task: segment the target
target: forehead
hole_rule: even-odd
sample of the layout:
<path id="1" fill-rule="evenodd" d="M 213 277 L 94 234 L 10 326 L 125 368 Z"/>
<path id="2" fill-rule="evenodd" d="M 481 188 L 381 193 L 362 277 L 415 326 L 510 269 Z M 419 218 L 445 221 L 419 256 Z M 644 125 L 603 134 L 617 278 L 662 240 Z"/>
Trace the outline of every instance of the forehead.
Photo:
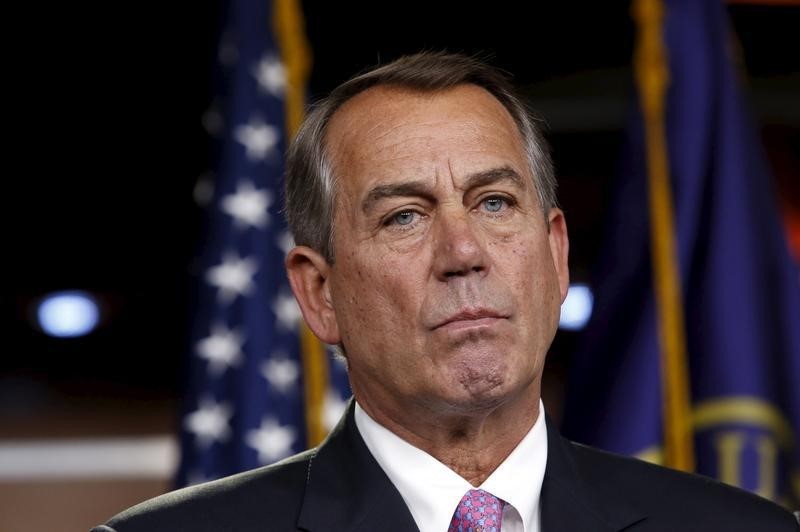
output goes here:
<path id="1" fill-rule="evenodd" d="M 515 122 L 505 107 L 492 95 L 481 87 L 466 84 L 442 91 L 424 92 L 389 86 L 375 87 L 361 93 L 344 104 L 331 118 L 326 137 L 326 147 L 339 182 L 347 188 L 356 183 L 365 185 L 376 180 L 407 177 L 422 178 L 440 175 L 444 169 L 455 177 L 462 173 L 490 168 L 494 166 L 510 166 L 522 176 L 530 176 L 523 141 Z"/>

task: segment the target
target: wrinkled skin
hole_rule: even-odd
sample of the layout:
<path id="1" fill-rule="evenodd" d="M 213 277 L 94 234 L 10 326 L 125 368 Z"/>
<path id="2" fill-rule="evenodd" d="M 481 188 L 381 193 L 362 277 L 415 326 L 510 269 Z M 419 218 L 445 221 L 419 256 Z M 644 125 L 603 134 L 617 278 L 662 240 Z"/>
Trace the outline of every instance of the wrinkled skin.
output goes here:
<path id="1" fill-rule="evenodd" d="M 332 118 L 326 139 L 338 181 L 334 220 L 334 263 L 330 264 L 309 248 L 297 248 L 286 258 L 290 279 L 308 324 L 323 341 L 345 345 L 352 387 L 361 406 L 375 419 L 417 446 L 431 450 L 441 441 L 456 438 L 506 438 L 511 450 L 537 419 L 541 376 L 545 357 L 557 327 L 560 306 L 568 286 L 566 225 L 560 209 L 542 213 L 520 135 L 510 114 L 486 91 L 471 84 L 440 92 L 420 93 L 392 87 L 374 87 L 348 101 Z"/>

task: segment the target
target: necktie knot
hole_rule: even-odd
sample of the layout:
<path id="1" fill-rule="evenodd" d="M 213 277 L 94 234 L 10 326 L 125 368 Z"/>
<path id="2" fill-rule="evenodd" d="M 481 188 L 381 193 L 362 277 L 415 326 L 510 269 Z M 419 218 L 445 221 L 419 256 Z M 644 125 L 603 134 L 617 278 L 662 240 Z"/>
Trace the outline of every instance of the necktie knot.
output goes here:
<path id="1" fill-rule="evenodd" d="M 471 489 L 462 497 L 451 521 L 448 532 L 500 532 L 503 508 L 504 502 L 493 495 L 481 489 Z"/>

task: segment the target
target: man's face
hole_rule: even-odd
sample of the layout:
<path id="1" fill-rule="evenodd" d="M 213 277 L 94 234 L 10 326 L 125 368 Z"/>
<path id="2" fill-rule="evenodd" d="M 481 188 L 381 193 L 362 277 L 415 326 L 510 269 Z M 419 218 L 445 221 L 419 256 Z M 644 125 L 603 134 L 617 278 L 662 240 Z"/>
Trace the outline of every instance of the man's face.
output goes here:
<path id="1" fill-rule="evenodd" d="M 347 352 L 351 382 L 357 398 L 368 410 L 409 411 L 411 407 L 461 413 L 494 407 L 535 388 L 537 394 L 546 352 L 556 331 L 560 306 L 567 289 L 567 236 L 562 213 L 555 209 L 548 215 L 553 229 L 550 233 L 538 202 L 519 132 L 506 109 L 484 89 L 466 84 L 447 91 L 429 94 L 384 87 L 373 88 L 353 98 L 334 114 L 326 140 L 338 180 L 334 219 L 334 261 L 327 273 L 328 297 L 335 316 L 335 332 L 325 340 L 341 340 Z"/>

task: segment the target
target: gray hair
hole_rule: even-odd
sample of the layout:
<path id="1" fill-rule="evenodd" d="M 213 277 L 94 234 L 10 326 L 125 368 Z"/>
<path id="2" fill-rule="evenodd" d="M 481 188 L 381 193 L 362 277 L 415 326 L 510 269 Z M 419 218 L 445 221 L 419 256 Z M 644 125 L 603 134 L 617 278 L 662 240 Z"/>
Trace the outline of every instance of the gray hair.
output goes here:
<path id="1" fill-rule="evenodd" d="M 375 86 L 394 86 L 420 92 L 439 92 L 464 84 L 472 84 L 487 90 L 506 108 L 515 122 L 523 140 L 539 202 L 546 217 L 550 209 L 557 206 L 555 177 L 548 146 L 534 120 L 533 116 L 504 73 L 475 58 L 440 52 L 425 52 L 400 58 L 388 64 L 365 72 L 340 85 L 311 109 L 287 152 L 285 206 L 289 227 L 298 245 L 308 246 L 323 255 L 330 264 L 334 259 L 334 246 L 333 210 L 335 201 L 337 177 L 334 173 L 327 151 L 326 140 L 327 127 L 334 113 L 351 98 Z"/>

